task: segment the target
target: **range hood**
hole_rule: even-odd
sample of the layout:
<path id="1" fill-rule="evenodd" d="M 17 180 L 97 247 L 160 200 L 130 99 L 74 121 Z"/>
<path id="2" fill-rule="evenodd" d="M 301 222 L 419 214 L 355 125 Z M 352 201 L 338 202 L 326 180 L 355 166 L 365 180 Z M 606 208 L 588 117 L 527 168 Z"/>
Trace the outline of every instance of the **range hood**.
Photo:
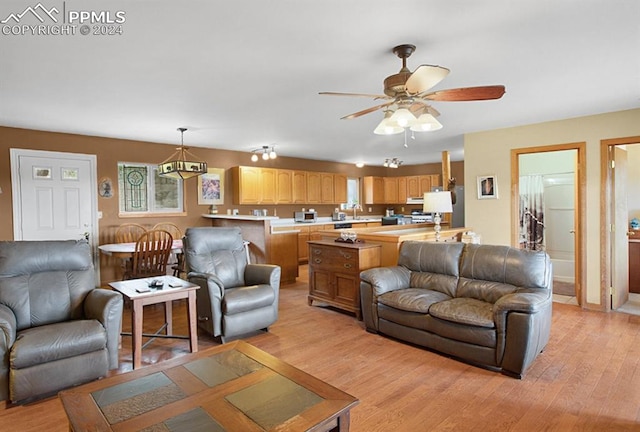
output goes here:
<path id="1" fill-rule="evenodd" d="M 409 197 L 406 204 L 423 204 L 424 202 L 423 196 L 418 196 L 420 197 Z"/>

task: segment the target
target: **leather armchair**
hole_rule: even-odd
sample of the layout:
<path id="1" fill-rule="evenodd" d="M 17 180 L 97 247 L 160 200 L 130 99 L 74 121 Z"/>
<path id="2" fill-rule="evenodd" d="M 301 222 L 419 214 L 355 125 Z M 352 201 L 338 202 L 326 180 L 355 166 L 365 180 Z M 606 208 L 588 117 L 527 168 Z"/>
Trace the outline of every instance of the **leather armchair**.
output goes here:
<path id="1" fill-rule="evenodd" d="M 123 303 L 122 295 L 110 290 L 95 288 L 95 278 L 90 248 L 87 241 L 0 241 L 0 400 L 19 402 L 52 394 L 62 389 L 106 376 L 108 370 L 118 368 L 118 349 Z"/>
<path id="2" fill-rule="evenodd" d="M 202 287 L 197 292 L 198 326 L 224 343 L 226 339 L 249 333 L 258 330 L 265 330 L 277 320 L 281 270 L 279 266 L 266 264 L 248 264 L 240 228 L 205 227 L 187 228 L 183 241 L 183 249 L 188 270 L 188 280 Z"/>

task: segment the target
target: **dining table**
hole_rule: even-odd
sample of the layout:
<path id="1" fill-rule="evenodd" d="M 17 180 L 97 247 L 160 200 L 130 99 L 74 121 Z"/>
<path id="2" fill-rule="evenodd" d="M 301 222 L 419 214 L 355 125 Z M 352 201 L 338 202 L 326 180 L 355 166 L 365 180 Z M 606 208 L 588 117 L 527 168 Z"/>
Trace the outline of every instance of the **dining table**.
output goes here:
<path id="1" fill-rule="evenodd" d="M 103 254 L 126 260 L 126 259 L 130 259 L 135 251 L 136 246 L 136 242 L 129 242 L 125 243 L 119 243 L 107 244 L 99 245 L 98 248 Z M 183 245 L 182 239 L 174 239 L 172 245 L 172 253 L 176 254 L 178 253 L 182 253 Z"/>

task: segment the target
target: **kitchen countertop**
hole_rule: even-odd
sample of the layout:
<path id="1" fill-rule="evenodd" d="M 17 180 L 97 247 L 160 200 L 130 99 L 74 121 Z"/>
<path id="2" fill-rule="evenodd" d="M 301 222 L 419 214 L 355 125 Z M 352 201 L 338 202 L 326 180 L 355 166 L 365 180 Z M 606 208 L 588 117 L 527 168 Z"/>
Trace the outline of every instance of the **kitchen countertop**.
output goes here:
<path id="1" fill-rule="evenodd" d="M 277 226 L 279 227 L 284 226 L 312 226 L 332 224 L 353 223 L 381 222 L 381 216 L 373 216 L 364 218 L 366 217 L 359 218 L 354 221 L 352 217 L 348 217 L 346 220 L 340 221 L 335 221 L 330 217 L 318 217 L 316 222 L 297 222 L 292 218 L 281 218 L 277 220 L 271 222 L 271 227 Z"/>
<path id="2" fill-rule="evenodd" d="M 242 220 L 265 221 L 265 220 L 274 221 L 280 220 L 277 216 L 264 216 L 242 215 L 238 215 L 216 214 L 202 214 L 202 217 L 206 218 L 215 219 L 221 219 Z"/>

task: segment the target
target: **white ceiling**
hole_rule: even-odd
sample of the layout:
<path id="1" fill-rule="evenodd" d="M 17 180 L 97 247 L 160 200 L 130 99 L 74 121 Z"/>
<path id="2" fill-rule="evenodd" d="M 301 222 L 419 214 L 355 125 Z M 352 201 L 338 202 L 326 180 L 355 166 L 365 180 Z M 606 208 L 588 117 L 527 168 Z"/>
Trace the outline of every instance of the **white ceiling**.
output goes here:
<path id="1" fill-rule="evenodd" d="M 184 145 L 246 151 L 274 143 L 279 155 L 351 163 L 362 161 L 369 165 L 381 165 L 384 158 L 399 157 L 406 165 L 440 161 L 442 150 L 449 150 L 452 160 L 463 160 L 463 134 L 473 132 L 640 107 L 640 1 L 636 0 L 384 0 L 361 0 L 105 1 L 41 0 L 44 7 L 62 10 L 124 11 L 123 35 L 22 36 L 0 34 L 0 125 L 175 144 L 181 140 L 177 127 L 187 127 Z M 372 131 L 383 116 L 380 111 L 352 120 L 339 120 L 344 115 L 381 103 L 365 98 L 318 96 L 321 91 L 382 93 L 384 77 L 398 72 L 402 63 L 390 50 L 403 42 L 418 46 L 407 64 L 412 71 L 421 63 L 447 66 L 452 72 L 433 90 L 503 83 L 507 91 L 501 100 L 474 102 L 434 102 L 444 129 L 419 134 L 404 147 L 404 135 L 377 136 Z M 39 1 L 1 1 L 0 21 Z M 32 16 L 24 15 L 20 24 L 39 24 Z"/>

